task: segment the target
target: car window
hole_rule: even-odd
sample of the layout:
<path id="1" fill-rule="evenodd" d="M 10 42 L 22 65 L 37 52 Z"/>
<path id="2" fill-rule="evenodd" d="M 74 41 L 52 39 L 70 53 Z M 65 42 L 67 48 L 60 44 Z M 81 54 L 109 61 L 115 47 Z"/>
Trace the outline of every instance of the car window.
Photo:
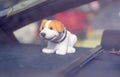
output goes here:
<path id="1" fill-rule="evenodd" d="M 10 7 L 11 7 L 19 2 L 21 0 L 0 0 L 0 11 L 1 11 Z"/>
<path id="2" fill-rule="evenodd" d="M 54 19 L 59 21 L 63 23 L 67 30 L 68 30 L 73 33 L 77 35 L 78 39 L 78 42 L 76 43 L 76 47 L 88 47 L 92 48 L 98 46 L 96 45 L 100 45 L 101 38 L 103 30 L 104 29 L 99 29 L 95 28 L 92 22 L 95 17 L 96 17 L 98 12 L 99 12 L 100 8 L 100 2 L 96 1 L 89 3 L 81 6 L 61 12 L 58 13 L 48 17 L 45 19 Z M 39 44 L 43 44 L 47 43 L 42 39 L 41 39 L 39 35 L 39 30 L 38 32 L 41 22 L 41 20 L 37 21 L 26 26 L 25 27 L 14 32 L 14 34 L 19 41 L 19 42 L 24 43 L 30 43 Z M 45 43 L 43 43 L 44 41 Z"/>
<path id="3" fill-rule="evenodd" d="M 59 21 L 63 23 L 67 30 L 68 30 L 74 34 L 76 34 L 78 38 L 78 42 L 76 43 L 76 47 L 88 47 L 93 48 L 100 44 L 102 36 L 103 31 L 106 29 L 120 29 L 119 26 L 120 12 L 119 3 L 120 1 L 118 0 L 115 1 L 111 0 L 98 0 L 100 1 L 95 1 L 82 5 L 79 6 L 75 8 L 71 8 L 71 9 L 56 13 L 56 14 L 47 17 L 44 19 L 54 19 Z M 20 43 L 37 44 L 45 44 L 43 39 L 40 38 L 39 33 L 40 32 L 39 29 L 41 23 L 41 19 L 38 21 L 32 22 L 24 27 L 19 29 L 20 30 L 15 30 L 13 33 L 17 39 L 18 39 Z M 1 0 L 0 3 L 0 10 L 2 10 L 6 8 L 8 8 L 16 4 L 27 0 Z M 48 10 L 49 11 L 43 13 L 47 14 L 53 12 Z M 31 19 L 33 18 L 29 17 L 30 20 L 33 20 Z M 31 2 L 35 0 L 32 0 L 28 2 Z M 8 14 L 11 15 L 15 13 L 13 13 Z M 21 22 L 23 19 L 20 20 L 20 21 Z M 53 10 L 55 11 L 54 8 Z M 58 9 L 60 9 L 59 7 Z M 42 10 L 41 12 L 43 12 Z M 27 22 L 26 20 L 25 22 Z"/>

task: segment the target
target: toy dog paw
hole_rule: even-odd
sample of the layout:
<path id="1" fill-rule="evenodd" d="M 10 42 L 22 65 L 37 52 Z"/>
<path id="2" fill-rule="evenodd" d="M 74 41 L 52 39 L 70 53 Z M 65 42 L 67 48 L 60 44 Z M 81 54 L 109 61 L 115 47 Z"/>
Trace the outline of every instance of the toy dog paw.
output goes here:
<path id="1" fill-rule="evenodd" d="M 48 54 L 54 53 L 54 50 L 53 49 L 44 48 L 43 47 L 42 52 Z"/>
<path id="2" fill-rule="evenodd" d="M 64 49 L 58 49 L 57 51 L 56 49 L 56 54 L 61 55 L 65 55 L 66 54 L 66 50 Z"/>
<path id="3" fill-rule="evenodd" d="M 68 47 L 68 49 L 67 53 L 75 53 L 76 49 L 75 51 L 75 48 L 71 47 Z"/>

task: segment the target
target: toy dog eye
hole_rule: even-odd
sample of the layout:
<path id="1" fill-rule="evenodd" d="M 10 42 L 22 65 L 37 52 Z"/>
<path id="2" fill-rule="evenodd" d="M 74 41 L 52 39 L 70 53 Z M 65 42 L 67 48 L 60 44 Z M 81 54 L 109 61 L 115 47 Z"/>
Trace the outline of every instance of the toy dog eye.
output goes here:
<path id="1" fill-rule="evenodd" d="M 53 30 L 52 26 L 51 28 L 50 26 L 50 30 Z"/>
<path id="2" fill-rule="evenodd" d="M 42 31 L 44 28 L 45 27 L 42 27 Z"/>

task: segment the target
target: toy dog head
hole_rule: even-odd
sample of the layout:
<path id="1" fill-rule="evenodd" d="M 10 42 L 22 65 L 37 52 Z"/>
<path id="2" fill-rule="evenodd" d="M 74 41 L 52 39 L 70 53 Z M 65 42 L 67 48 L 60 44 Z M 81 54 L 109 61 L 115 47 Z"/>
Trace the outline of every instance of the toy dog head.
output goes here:
<path id="1" fill-rule="evenodd" d="M 55 37 L 59 37 L 60 33 L 64 32 L 64 25 L 60 22 L 56 20 L 48 20 L 44 19 L 41 24 L 40 29 L 40 36 L 45 39 L 47 40 L 51 40 L 57 38 Z"/>

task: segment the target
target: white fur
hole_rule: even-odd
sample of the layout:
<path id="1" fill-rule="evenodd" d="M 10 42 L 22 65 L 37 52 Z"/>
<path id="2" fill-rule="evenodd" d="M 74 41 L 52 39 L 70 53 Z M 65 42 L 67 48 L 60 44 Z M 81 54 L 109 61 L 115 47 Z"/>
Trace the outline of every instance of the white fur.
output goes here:
<path id="1" fill-rule="evenodd" d="M 48 28 L 48 27 L 51 22 L 51 20 L 50 20 L 46 22 L 45 26 Z"/>
<path id="2" fill-rule="evenodd" d="M 66 37 L 63 41 L 58 43 L 54 43 L 50 41 L 48 41 L 48 46 L 47 47 L 42 49 L 42 52 L 47 54 L 54 53 L 58 54 L 59 55 L 64 55 L 68 53 L 75 53 L 75 50 L 74 45 L 77 41 L 77 36 L 72 34 L 68 31 L 67 32 Z M 40 32 L 45 32 L 46 33 L 46 37 L 44 38 L 48 39 L 59 35 L 59 32 L 53 30 L 49 30 L 48 26 L 51 21 L 47 21 L 46 25 L 45 23 L 45 28 Z"/>

